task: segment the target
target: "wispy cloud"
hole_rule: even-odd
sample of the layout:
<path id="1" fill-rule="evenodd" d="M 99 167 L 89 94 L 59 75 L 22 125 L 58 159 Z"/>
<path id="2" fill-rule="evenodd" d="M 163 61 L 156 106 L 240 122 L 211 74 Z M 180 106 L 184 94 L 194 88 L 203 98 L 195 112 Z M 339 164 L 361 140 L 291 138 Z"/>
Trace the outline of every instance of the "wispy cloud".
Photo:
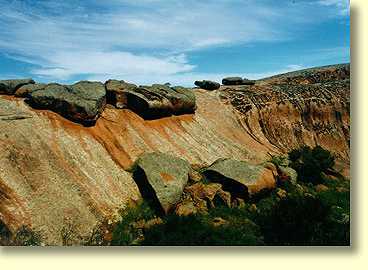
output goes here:
<path id="1" fill-rule="evenodd" d="M 349 0 L 319 0 L 318 3 L 323 6 L 326 6 L 331 7 L 336 9 L 336 14 L 342 16 L 346 16 L 349 14 L 350 10 L 350 5 Z"/>
<path id="2" fill-rule="evenodd" d="M 107 76 L 116 77 L 129 77 L 135 74 L 169 75 L 181 72 L 187 72 L 193 70 L 194 66 L 187 63 L 186 59 L 179 55 L 179 56 L 160 58 L 142 55 L 137 56 L 131 53 L 115 51 L 106 52 L 88 51 L 62 52 L 56 52 L 51 59 L 48 59 L 48 64 L 51 67 L 44 67 L 32 70 L 33 74 L 60 79 L 66 79 L 76 74 L 80 74 L 89 75 L 87 74 L 98 75 L 103 74 Z"/>
<path id="3" fill-rule="evenodd" d="M 30 72 L 36 76 L 52 79 L 67 80 L 75 76 L 84 75 L 90 77 L 117 77 L 130 79 L 148 77 L 161 81 L 166 78 L 183 78 L 196 73 L 196 66 L 188 62 L 186 55 L 192 51 L 219 46 L 227 46 L 259 42 L 273 42 L 293 38 L 293 26 L 323 19 L 317 12 L 309 12 L 305 9 L 317 10 L 317 6 L 333 6 L 333 1 L 338 8 L 340 2 L 327 0 L 317 2 L 313 5 L 304 2 L 293 4 L 289 0 L 283 5 L 272 4 L 275 1 L 235 0 L 200 1 L 190 0 L 147 0 L 135 1 L 131 0 L 81 1 L 64 1 L 48 0 L 35 2 L 15 0 L 0 0 L 0 28 L 1 32 L 0 51 L 15 59 L 35 65 Z"/>

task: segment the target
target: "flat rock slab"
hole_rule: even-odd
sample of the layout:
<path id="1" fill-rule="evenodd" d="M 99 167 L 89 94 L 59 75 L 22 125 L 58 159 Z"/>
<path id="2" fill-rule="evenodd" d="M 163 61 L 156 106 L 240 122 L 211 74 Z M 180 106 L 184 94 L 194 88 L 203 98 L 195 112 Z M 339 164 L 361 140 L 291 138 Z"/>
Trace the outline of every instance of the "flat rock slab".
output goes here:
<path id="1" fill-rule="evenodd" d="M 163 153 L 155 152 L 153 153 L 146 153 L 139 157 L 135 164 L 135 168 L 133 173 L 133 177 L 137 184 L 144 199 L 149 201 L 161 212 L 167 214 L 178 203 L 183 192 L 184 188 L 188 181 L 188 176 L 190 169 L 190 164 L 185 160 Z"/>
<path id="2" fill-rule="evenodd" d="M 0 94 L 6 94 L 11 95 L 15 93 L 17 89 L 24 85 L 30 84 L 34 84 L 35 83 L 32 79 L 28 78 L 27 79 L 23 79 L 7 80 L 0 80 Z"/>
<path id="3" fill-rule="evenodd" d="M 220 159 L 215 162 L 202 173 L 211 181 L 221 183 L 225 191 L 229 191 L 234 197 L 244 198 L 245 199 L 264 189 L 274 188 L 276 185 L 276 179 L 273 170 L 262 165 L 252 165 L 247 162 L 230 159 Z"/>
<path id="4" fill-rule="evenodd" d="M 0 121 L 5 121 L 20 120 L 30 118 L 33 116 L 29 113 L 24 111 L 17 107 L 17 103 L 6 100 L 0 99 Z"/>
<path id="5" fill-rule="evenodd" d="M 46 109 L 51 110 L 75 122 L 81 123 L 85 125 L 93 125 L 96 121 L 102 111 L 106 101 L 106 94 L 105 89 L 102 83 L 98 82 L 82 81 L 72 85 L 48 84 L 45 88 L 28 93 L 28 103 L 32 106 L 39 109 Z"/>

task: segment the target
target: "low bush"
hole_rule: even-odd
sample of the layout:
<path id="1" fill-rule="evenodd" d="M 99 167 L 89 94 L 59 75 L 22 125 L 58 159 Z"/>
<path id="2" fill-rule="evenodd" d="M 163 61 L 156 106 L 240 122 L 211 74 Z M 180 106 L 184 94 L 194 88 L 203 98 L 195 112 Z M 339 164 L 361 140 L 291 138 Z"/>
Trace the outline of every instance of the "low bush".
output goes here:
<path id="1" fill-rule="evenodd" d="M 9 245 L 10 243 L 11 234 L 9 230 L 5 224 L 0 220 L 0 245 L 2 246 Z"/>
<path id="2" fill-rule="evenodd" d="M 323 177 L 322 173 L 330 169 L 334 166 L 334 158 L 330 152 L 326 150 L 319 146 L 314 147 L 313 149 L 308 146 L 304 146 L 304 147 L 290 151 L 288 155 L 291 162 L 290 165 L 298 174 L 298 180 L 302 182 L 309 183 L 317 184 L 323 182 Z"/>
<path id="3" fill-rule="evenodd" d="M 323 173 L 331 170 L 334 164 L 334 158 L 329 152 L 318 146 L 314 148 L 305 147 L 289 152 L 290 165 L 298 172 L 299 183 L 287 181 L 280 182 L 277 190 L 265 190 L 250 198 L 242 208 L 231 208 L 224 206 L 219 206 L 209 209 L 208 213 L 181 217 L 174 214 L 161 217 L 163 221 L 139 231 L 133 224 L 140 220 L 149 220 L 155 217 L 154 213 L 147 204 L 142 204 L 125 212 L 120 223 L 116 226 L 113 235 L 112 245 L 179 245 L 183 246 L 242 245 L 346 245 L 350 245 L 350 182 L 342 177 L 326 177 Z M 275 158 L 273 162 L 283 166 L 285 160 Z M 314 184 L 324 183 L 319 187 Z"/>
<path id="4" fill-rule="evenodd" d="M 40 246 L 42 242 L 42 238 L 40 234 L 39 233 L 34 231 L 30 228 L 26 226 L 22 226 L 16 233 L 14 238 L 12 241 L 12 245 L 19 246 Z"/>
<path id="5" fill-rule="evenodd" d="M 112 237 L 111 245 L 118 246 L 135 245 L 140 244 L 138 240 L 142 232 L 134 226 L 136 221 L 145 220 L 149 220 L 155 217 L 155 212 L 151 208 L 148 203 L 144 202 L 140 202 L 136 207 L 131 207 L 124 211 L 122 215 L 121 220 L 115 227 Z"/>
<path id="6" fill-rule="evenodd" d="M 350 223 L 349 212 L 350 206 L 349 189 L 342 192 L 335 188 L 330 188 L 321 192 L 316 192 L 313 184 L 298 184 L 286 183 L 283 187 L 287 192 L 287 196 L 282 199 L 278 198 L 276 193 L 274 192 L 268 197 L 261 200 L 257 203 L 258 212 L 253 214 L 252 219 L 261 229 L 264 239 L 265 245 L 349 245 L 350 241 Z M 345 185 L 346 180 L 340 179 L 341 184 Z"/>
<path id="7" fill-rule="evenodd" d="M 172 215 L 167 217 L 165 223 L 150 228 L 145 234 L 142 244 L 145 245 L 155 245 L 194 246 L 238 246 L 242 246 L 251 245 L 249 246 L 263 245 L 263 239 L 258 226 L 248 219 L 236 219 L 236 223 L 225 219 L 223 224 L 217 226 L 212 223 L 214 219 L 212 219 L 207 216 L 199 216 L 195 215 L 183 217 Z"/>

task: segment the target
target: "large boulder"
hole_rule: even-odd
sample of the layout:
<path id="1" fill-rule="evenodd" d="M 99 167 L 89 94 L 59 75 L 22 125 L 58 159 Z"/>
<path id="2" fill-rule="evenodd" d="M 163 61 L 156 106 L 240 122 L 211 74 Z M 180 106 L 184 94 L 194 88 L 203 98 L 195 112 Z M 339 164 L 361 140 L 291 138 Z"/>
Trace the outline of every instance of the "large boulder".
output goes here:
<path id="1" fill-rule="evenodd" d="M 45 88 L 29 93 L 27 101 L 30 105 L 36 108 L 51 110 L 75 122 L 81 123 L 88 126 L 93 125 L 98 118 L 105 104 L 105 89 L 102 83 L 98 82 L 81 81 L 72 85 L 48 84 Z"/>
<path id="2" fill-rule="evenodd" d="M 15 91 L 14 95 L 18 97 L 26 97 L 31 93 L 35 91 L 42 90 L 46 88 L 47 84 L 41 84 L 35 83 L 37 84 L 27 84 L 22 86 Z"/>
<path id="3" fill-rule="evenodd" d="M 242 82 L 242 85 L 253 85 L 257 82 L 255 80 L 251 80 L 244 78 Z"/>
<path id="4" fill-rule="evenodd" d="M 241 85 L 243 81 L 244 80 L 240 77 L 227 77 L 223 79 L 222 82 L 223 85 Z"/>
<path id="5" fill-rule="evenodd" d="M 274 170 L 273 170 L 267 166 L 261 165 L 252 165 L 247 162 L 230 159 L 219 159 L 210 166 L 203 172 L 207 179 L 213 182 L 217 182 L 222 184 L 223 190 L 228 191 L 235 197 L 246 199 L 264 189 L 270 189 L 276 187 L 276 178 Z"/>
<path id="6" fill-rule="evenodd" d="M 220 84 L 216 82 L 207 80 L 203 80 L 201 81 L 195 81 L 195 83 L 194 84 L 199 87 L 203 89 L 213 91 L 211 90 L 216 90 L 220 88 Z"/>
<path id="7" fill-rule="evenodd" d="M 222 84 L 225 85 L 231 86 L 232 85 L 254 85 L 255 83 L 255 81 L 253 80 L 249 80 L 245 78 L 244 79 L 240 77 L 227 77 L 222 80 Z"/>
<path id="8" fill-rule="evenodd" d="M 106 94 L 107 103 L 110 104 L 114 105 L 115 107 L 120 109 L 127 108 L 127 101 L 126 92 L 130 91 L 132 92 L 138 87 L 134 84 L 128 83 L 122 80 L 109 80 L 105 82 Z"/>
<path id="9" fill-rule="evenodd" d="M 30 79 L 24 79 L 6 80 L 0 80 L 0 94 L 4 94 L 13 95 L 16 91 L 19 88 L 24 85 L 30 84 L 34 84 L 35 82 L 35 81 L 29 78 Z"/>
<path id="10" fill-rule="evenodd" d="M 155 84 L 151 86 L 141 86 L 137 88 L 129 90 L 125 90 L 126 99 L 128 108 L 131 109 L 146 119 L 154 119 L 174 114 L 177 115 L 194 112 L 196 108 L 196 101 L 194 93 L 190 90 L 183 87 L 171 87 L 167 85 Z"/>
<path id="11" fill-rule="evenodd" d="M 133 177 L 138 186 L 143 198 L 148 201 L 161 213 L 169 213 L 179 201 L 186 185 L 188 181 L 188 176 L 190 169 L 190 164 L 184 160 L 167 154 L 156 152 L 151 153 L 146 153 L 139 157 L 135 163 L 133 174 Z"/>

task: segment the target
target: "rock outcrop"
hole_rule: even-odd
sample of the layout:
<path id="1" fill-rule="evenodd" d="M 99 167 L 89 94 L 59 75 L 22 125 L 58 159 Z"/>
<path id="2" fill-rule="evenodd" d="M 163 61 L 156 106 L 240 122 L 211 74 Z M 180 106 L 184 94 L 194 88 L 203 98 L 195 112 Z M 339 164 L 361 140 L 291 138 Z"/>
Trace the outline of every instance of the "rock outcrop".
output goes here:
<path id="1" fill-rule="evenodd" d="M 254 85 L 255 83 L 255 81 L 253 80 L 249 80 L 245 78 L 244 79 L 240 77 L 227 77 L 222 80 L 222 84 L 225 85 L 229 86 L 232 85 Z"/>
<path id="2" fill-rule="evenodd" d="M 147 153 L 140 156 L 136 162 L 135 162 L 133 176 L 144 199 L 151 202 L 154 207 L 161 213 L 168 213 L 176 204 L 179 200 L 188 181 L 188 175 L 190 170 L 190 166 L 188 162 L 182 159 L 166 154 L 156 152 L 158 153 Z"/>
<path id="3" fill-rule="evenodd" d="M 14 94 L 17 90 L 19 88 L 24 85 L 30 84 L 34 84 L 35 82 L 31 79 L 15 79 L 13 80 L 0 80 L 0 94 L 6 94 L 10 95 Z"/>
<path id="4" fill-rule="evenodd" d="M 240 77 L 227 77 L 223 79 L 222 82 L 223 85 L 241 85 L 243 81 L 244 80 Z"/>
<path id="5" fill-rule="evenodd" d="M 253 85 L 257 82 L 255 80 L 251 80 L 244 78 L 242 82 L 242 85 Z"/>
<path id="6" fill-rule="evenodd" d="M 276 176 L 274 170 L 269 169 L 267 166 L 257 165 L 252 165 L 244 161 L 239 161 L 231 159 L 219 159 L 203 172 L 209 181 L 220 183 L 225 191 L 229 191 L 234 196 L 243 199 L 247 199 L 251 196 L 264 189 L 273 189 L 276 185 Z"/>
<path id="7" fill-rule="evenodd" d="M 81 244 L 81 239 L 88 238 L 95 227 L 101 222 L 113 222 L 121 209 L 126 208 L 130 201 L 138 201 L 141 197 L 138 186 L 128 170 L 141 155 L 157 151 L 185 159 L 191 164 L 197 164 L 201 170 L 221 158 L 239 160 L 256 167 L 275 155 L 285 154 L 290 150 L 305 144 L 311 146 L 318 144 L 332 152 L 336 157 L 339 172 L 348 175 L 349 162 L 350 96 L 349 65 L 339 65 L 293 73 L 260 80 L 255 85 L 223 86 L 214 92 L 200 89 L 194 91 L 186 90 L 195 96 L 196 114 L 180 114 L 148 121 L 130 109 L 117 109 L 112 106 L 105 107 L 94 126 L 85 127 L 61 117 L 58 110 L 40 110 L 30 107 L 20 98 L 9 95 L 0 95 L 0 221 L 12 235 L 25 226 L 41 234 L 44 243 L 58 245 L 63 243 L 64 234 L 72 231 L 74 243 Z M 28 83 L 23 94 L 18 95 L 31 97 L 44 91 L 48 92 L 47 87 L 34 91 Z M 271 166 L 262 165 L 268 180 L 274 170 Z M 232 204 L 243 205 L 244 201 L 232 195 Z M 190 172 L 193 183 L 201 181 L 200 175 Z M 239 183 L 247 192 L 252 191 L 252 186 Z M 69 101 L 72 94 L 65 92 L 65 87 L 59 86 Z M 189 202 L 187 207 L 181 210 L 191 212 Z M 138 94 L 154 103 L 153 98 Z M 23 87 L 16 86 L 15 93 Z M 202 205 L 193 205 L 198 210 Z M 280 168 L 282 174 L 289 174 Z"/>
<path id="8" fill-rule="evenodd" d="M 105 90 L 103 84 L 98 82 L 82 81 L 69 86 L 57 84 L 48 84 L 45 88 L 35 91 L 31 91 L 28 95 L 28 103 L 35 108 L 40 109 L 47 109 L 56 112 L 73 121 L 87 125 L 92 125 L 95 123 L 102 111 L 106 101 L 105 94 Z"/>
<path id="9" fill-rule="evenodd" d="M 107 102 L 109 104 L 111 104 L 120 109 L 127 108 L 127 98 L 126 93 L 130 91 L 130 92 L 134 92 L 134 90 L 138 87 L 134 84 L 128 83 L 122 80 L 109 80 L 105 82 L 105 83 Z"/>
<path id="10" fill-rule="evenodd" d="M 47 84 L 43 84 L 35 83 L 33 84 L 27 84 L 20 87 L 15 91 L 14 95 L 17 97 L 26 97 L 33 92 L 36 91 L 45 89 L 47 86 Z"/>
<path id="11" fill-rule="evenodd" d="M 220 95 L 224 102 L 229 103 L 239 112 L 239 118 L 246 132 L 263 145 L 271 145 L 284 153 L 304 145 L 313 146 L 319 145 L 333 153 L 338 160 L 337 165 L 340 169 L 346 171 L 342 174 L 348 175 L 349 160 L 350 128 L 350 65 L 345 64 L 305 70 L 275 76 L 261 80 L 253 86 L 222 87 Z"/>
<path id="12" fill-rule="evenodd" d="M 201 81 L 195 81 L 195 83 L 194 84 L 199 87 L 206 90 L 210 90 L 211 91 L 216 90 L 220 88 L 220 84 L 216 82 L 207 80 L 203 80 Z"/>
<path id="13" fill-rule="evenodd" d="M 221 184 L 215 183 L 206 184 L 202 183 L 195 183 L 195 184 L 185 187 L 184 192 L 180 201 L 176 206 L 175 213 L 180 216 L 185 216 L 192 215 L 198 213 L 207 213 L 208 209 L 215 206 L 214 198 L 224 198 L 223 205 L 231 206 L 231 198 L 230 194 L 226 194 L 221 188 L 222 188 Z M 227 195 L 229 196 L 226 199 L 223 197 Z"/>
<path id="14" fill-rule="evenodd" d="M 124 90 L 126 97 L 127 107 L 146 119 L 157 119 L 166 116 L 193 113 L 196 108 L 196 99 L 194 93 L 190 90 L 183 87 L 171 87 L 166 85 L 154 84 L 151 86 L 143 86 L 130 90 Z"/>
<path id="15" fill-rule="evenodd" d="M 217 206 L 224 206 L 231 207 L 231 193 L 227 192 L 222 189 L 222 185 L 218 183 L 211 183 L 207 184 L 201 183 L 197 183 L 185 187 L 182 197 L 181 201 L 176 205 L 175 213 L 180 216 L 186 216 L 198 213 L 206 213 L 209 208 L 213 208 Z"/>

